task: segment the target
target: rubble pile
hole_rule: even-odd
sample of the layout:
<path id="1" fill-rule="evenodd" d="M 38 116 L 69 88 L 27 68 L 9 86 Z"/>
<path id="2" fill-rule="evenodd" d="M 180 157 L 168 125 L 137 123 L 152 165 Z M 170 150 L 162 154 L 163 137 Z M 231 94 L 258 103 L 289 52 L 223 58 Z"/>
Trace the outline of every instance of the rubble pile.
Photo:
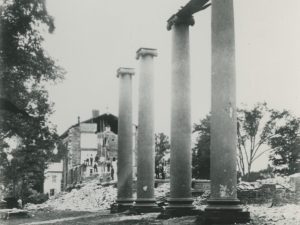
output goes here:
<path id="1" fill-rule="evenodd" d="M 98 185 L 96 180 L 87 183 L 79 189 L 73 189 L 71 192 L 58 195 L 50 199 L 46 202 L 38 205 L 28 204 L 25 208 L 32 210 L 37 209 L 52 208 L 58 210 L 63 210 L 86 211 L 96 211 L 106 209 L 108 209 L 113 202 L 115 201 L 116 197 L 117 189 L 110 185 L 106 186 Z"/>
<path id="2" fill-rule="evenodd" d="M 237 194 L 242 203 L 249 204 L 259 204 L 264 203 L 271 202 L 276 205 L 280 204 L 291 203 L 296 203 L 295 190 L 295 185 L 291 182 L 291 178 L 287 176 L 285 177 L 279 176 L 262 180 L 258 180 L 254 182 L 240 182 L 237 186 Z"/>
<path id="3" fill-rule="evenodd" d="M 44 203 L 40 204 L 27 204 L 25 209 L 32 210 L 52 209 L 61 210 L 87 211 L 96 211 L 100 210 L 109 209 L 111 204 L 116 200 L 117 193 L 117 189 L 111 185 L 100 185 L 97 180 L 91 180 L 79 186 L 78 185 L 78 189 L 73 189 L 69 192 L 63 192 L 56 195 Z M 170 183 L 164 183 L 155 188 L 155 195 L 158 201 L 165 202 L 170 190 Z"/>
<path id="4" fill-rule="evenodd" d="M 237 185 L 237 190 L 254 190 L 259 188 L 263 185 L 261 185 L 257 182 L 243 182 L 245 181 L 241 182 Z"/>
<path id="5" fill-rule="evenodd" d="M 290 177 L 286 176 L 287 177 L 282 177 L 278 176 L 278 177 L 264 179 L 262 180 L 258 180 L 254 182 L 240 182 L 237 186 L 237 190 L 253 190 L 258 189 L 265 185 L 275 185 L 276 189 L 287 189 L 293 191 L 294 187 L 291 185 L 290 181 Z"/>
<path id="6" fill-rule="evenodd" d="M 288 225 L 286 224 L 293 225 L 300 224 L 300 205 L 290 204 L 289 204 L 279 207 L 269 207 L 258 205 L 251 205 L 249 206 L 249 210 L 252 216 L 256 216 L 260 220 L 264 221 L 264 224 L 269 225 Z"/>
<path id="7" fill-rule="evenodd" d="M 170 183 L 162 183 L 164 184 L 160 184 L 156 189 L 155 187 L 155 196 L 156 198 L 160 198 L 168 196 L 170 191 Z"/>
<path id="8" fill-rule="evenodd" d="M 209 199 L 210 195 L 210 191 L 208 190 L 206 190 L 202 195 L 198 196 L 194 199 L 193 205 L 198 209 L 204 210 L 204 209 L 207 205 L 207 200 Z"/>
<path id="9" fill-rule="evenodd" d="M 170 183 L 163 183 L 159 185 L 158 184 L 158 188 L 157 186 L 154 191 L 155 197 L 157 201 L 157 204 L 160 206 L 166 206 L 167 204 L 167 198 L 169 197 L 170 193 Z"/>
<path id="10" fill-rule="evenodd" d="M 117 188 L 110 184 L 99 184 L 99 180 L 95 179 L 81 184 L 69 192 L 63 192 L 51 198 L 43 204 L 27 204 L 25 208 L 29 210 L 49 209 L 81 211 L 96 211 L 109 209 L 116 199 L 117 195 Z M 283 202 L 287 208 L 296 201 L 285 201 L 291 199 L 295 199 L 292 185 L 290 186 L 289 177 L 277 177 L 264 180 L 260 180 L 255 182 L 240 182 L 237 187 L 238 191 L 238 197 L 244 204 L 272 202 L 272 205 L 279 205 Z M 159 205 L 164 207 L 167 203 L 167 199 L 170 194 L 170 183 L 160 183 L 156 189 L 155 187 L 155 196 Z M 199 209 L 201 209 L 205 207 L 211 191 L 206 191 L 202 194 L 194 198 L 194 206 Z M 273 210 L 277 210 L 275 206 Z M 284 190 L 284 192 L 277 190 Z M 281 194 L 279 197 L 278 193 Z M 281 203 L 277 204 L 277 202 Z"/>

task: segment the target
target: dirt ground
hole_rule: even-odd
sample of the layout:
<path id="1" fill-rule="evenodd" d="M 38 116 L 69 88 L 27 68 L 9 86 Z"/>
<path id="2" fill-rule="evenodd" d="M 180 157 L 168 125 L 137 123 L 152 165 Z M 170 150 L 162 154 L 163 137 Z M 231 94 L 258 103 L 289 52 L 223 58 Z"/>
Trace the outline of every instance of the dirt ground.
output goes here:
<path id="1" fill-rule="evenodd" d="M 122 213 L 118 214 L 110 214 L 109 211 L 89 212 L 68 211 L 44 210 L 39 210 L 37 211 L 31 211 L 28 218 L 18 218 L 6 220 L 0 220 L 0 224 L 5 225 L 40 225 L 44 224 L 67 225 L 94 225 L 98 224 L 113 225 L 119 224 L 126 225 L 132 224 L 133 225 L 182 225 L 197 224 L 196 222 L 197 216 L 192 216 L 177 218 L 173 218 L 165 220 L 160 220 L 156 219 L 159 213 L 151 213 L 139 215 L 127 215 Z M 246 225 L 256 225 L 269 224 L 257 218 L 252 216 L 254 220 Z"/>

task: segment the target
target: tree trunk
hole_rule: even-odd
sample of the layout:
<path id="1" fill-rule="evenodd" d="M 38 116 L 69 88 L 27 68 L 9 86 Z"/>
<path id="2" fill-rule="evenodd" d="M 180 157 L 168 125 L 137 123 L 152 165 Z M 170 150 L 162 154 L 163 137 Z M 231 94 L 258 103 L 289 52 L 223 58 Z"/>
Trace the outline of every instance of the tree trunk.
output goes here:
<path id="1" fill-rule="evenodd" d="M 249 181 L 250 177 L 251 167 L 251 163 L 249 163 L 248 166 L 247 181 Z"/>

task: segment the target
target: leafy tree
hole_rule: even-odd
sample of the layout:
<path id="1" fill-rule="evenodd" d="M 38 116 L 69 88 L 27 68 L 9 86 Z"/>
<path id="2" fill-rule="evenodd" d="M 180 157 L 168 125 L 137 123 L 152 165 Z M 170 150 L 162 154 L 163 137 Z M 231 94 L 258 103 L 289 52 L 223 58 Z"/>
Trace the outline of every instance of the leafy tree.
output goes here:
<path id="1" fill-rule="evenodd" d="M 47 30 L 51 33 L 54 29 L 54 25 L 53 18 L 47 13 L 45 0 L 2 0 L 3 3 L 0 7 L 0 25 L 1 29 L 0 40 L 0 97 L 7 99 L 14 105 L 21 110 L 25 111 L 33 117 L 30 119 L 21 114 L 15 115 L 8 111 L 0 111 L 0 140 L 3 142 L 12 137 L 17 136 L 22 140 L 18 147 L 9 154 L 14 157 L 4 168 L 6 176 L 6 183 L 15 186 L 21 187 L 22 193 L 14 193 L 23 195 L 32 188 L 42 191 L 43 174 L 46 163 L 52 156 L 52 150 L 58 138 L 55 128 L 49 121 L 53 105 L 48 98 L 48 92 L 45 86 L 47 84 L 55 83 L 63 78 L 64 72 L 46 52 L 43 48 L 42 44 L 44 40 L 42 34 Z M 1 157 L 7 158 L 7 154 L 3 154 L 5 148 L 1 148 Z"/>
<path id="2" fill-rule="evenodd" d="M 238 165 L 242 175 L 246 174 L 250 175 L 253 163 L 261 156 L 268 152 L 272 154 L 278 148 L 283 148 L 284 141 L 275 145 L 274 141 L 280 139 L 290 143 L 290 139 L 294 140 L 297 133 L 297 129 L 299 129 L 299 120 L 297 119 L 286 110 L 280 111 L 268 108 L 265 102 L 264 104 L 258 103 L 251 109 L 240 109 L 238 112 L 238 123 L 237 127 L 238 141 Z M 274 140 L 272 145 L 270 140 Z M 290 124 L 292 120 L 294 124 Z M 290 131 L 285 133 L 282 131 Z"/>
<path id="3" fill-rule="evenodd" d="M 207 115 L 204 119 L 200 121 L 200 124 L 194 124 L 194 128 L 193 132 L 197 132 L 198 135 L 195 146 L 192 150 L 192 177 L 198 179 L 209 179 L 210 177 L 210 115 Z"/>
<path id="4" fill-rule="evenodd" d="M 287 110 L 280 111 L 269 109 L 265 103 L 259 103 L 250 109 L 242 108 L 237 111 L 237 165 L 242 177 L 246 178 L 248 180 L 252 170 L 252 166 L 255 161 L 269 151 L 274 165 L 285 165 L 290 167 L 289 171 L 291 172 L 296 170 L 297 166 L 297 159 L 300 151 L 295 149 L 295 139 L 299 130 L 299 120 L 292 115 Z M 195 148 L 193 150 L 193 177 L 199 177 L 200 170 L 208 171 L 209 156 L 210 140 L 210 135 L 209 124 L 210 116 L 207 117 L 194 126 L 194 130 L 199 132 L 199 134 Z"/>
<path id="5" fill-rule="evenodd" d="M 288 175 L 300 172 L 300 139 L 298 135 L 300 126 L 300 120 L 289 115 L 285 126 L 281 126 L 276 129 L 275 135 L 269 140 L 269 144 L 272 148 L 272 155 L 271 153 L 270 158 L 275 168 L 275 172 L 286 175 Z"/>
<path id="6" fill-rule="evenodd" d="M 169 137 L 163 133 L 157 133 L 159 134 L 155 134 L 155 168 L 160 163 L 166 152 L 166 150 L 170 149 Z"/>
<path id="7" fill-rule="evenodd" d="M 237 159 L 239 170 L 244 177 L 247 172 L 248 176 L 250 174 L 253 162 L 263 154 L 259 151 L 262 149 L 263 144 L 266 144 L 269 136 L 270 136 L 271 129 L 267 130 L 268 126 L 262 128 L 260 127 L 265 125 L 262 121 L 264 116 L 268 110 L 265 104 L 260 103 L 249 109 L 238 109 L 237 124 L 237 137 L 238 161 Z M 260 134 L 260 130 L 264 130 Z"/>

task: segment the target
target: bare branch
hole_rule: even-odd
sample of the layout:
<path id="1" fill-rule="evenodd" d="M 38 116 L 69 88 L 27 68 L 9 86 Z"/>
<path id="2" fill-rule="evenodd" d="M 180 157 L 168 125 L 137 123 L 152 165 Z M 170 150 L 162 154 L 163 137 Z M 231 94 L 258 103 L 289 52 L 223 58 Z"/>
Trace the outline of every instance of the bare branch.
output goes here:
<path id="1" fill-rule="evenodd" d="M 254 158 L 252 162 L 253 162 L 257 159 L 262 155 L 269 151 L 273 150 L 275 148 L 270 148 L 268 149 L 267 149 L 263 151 Z"/>

